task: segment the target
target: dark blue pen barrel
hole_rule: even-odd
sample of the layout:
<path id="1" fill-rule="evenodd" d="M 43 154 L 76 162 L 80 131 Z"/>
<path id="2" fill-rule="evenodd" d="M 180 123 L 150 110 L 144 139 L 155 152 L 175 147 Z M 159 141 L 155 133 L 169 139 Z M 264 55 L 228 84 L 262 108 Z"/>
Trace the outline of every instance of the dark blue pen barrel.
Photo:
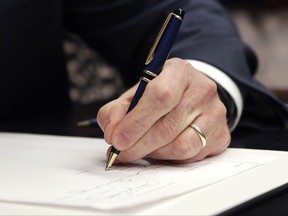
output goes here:
<path id="1" fill-rule="evenodd" d="M 146 66 L 145 71 L 149 71 L 155 74 L 159 75 L 165 62 L 169 55 L 175 39 L 176 37 L 182 22 L 182 19 L 184 15 L 184 11 L 180 10 L 176 12 L 181 12 L 180 16 L 176 13 L 176 15 L 172 15 L 168 23 L 154 52 L 154 55 L 152 61 Z M 137 104 L 139 100 L 142 96 L 148 82 L 141 79 L 140 83 L 133 98 L 129 108 L 128 109 L 127 113 L 131 111 Z M 155 77 L 150 78 L 148 74 L 143 75 L 149 80 L 151 80 Z"/>
<path id="2" fill-rule="evenodd" d="M 170 21 L 167 26 L 162 36 L 160 41 L 157 46 L 156 50 L 155 50 L 153 59 L 157 59 L 157 61 L 153 61 L 147 65 L 146 69 L 158 75 L 161 71 L 163 66 L 169 55 L 175 39 L 182 22 L 182 20 L 174 16 L 172 16 Z"/>
<path id="3" fill-rule="evenodd" d="M 185 13 L 182 9 L 178 8 L 179 9 L 175 10 L 168 23 L 155 50 L 154 55 L 152 60 L 146 67 L 144 71 L 146 72 L 143 76 L 142 77 L 138 87 L 130 105 L 127 112 L 128 113 L 135 107 L 142 96 L 149 81 L 151 81 L 155 76 L 155 74 L 159 75 L 165 62 L 168 57 L 173 44 L 182 22 Z M 121 152 L 112 146 L 111 152 L 117 155 Z M 147 72 L 147 71 L 153 72 L 152 74 Z M 111 158 L 107 161 L 109 162 Z"/>
<path id="4" fill-rule="evenodd" d="M 128 109 L 127 113 L 129 112 L 135 107 L 139 100 L 142 96 L 144 92 L 145 88 L 147 84 L 147 82 L 146 82 L 142 80 L 141 80 L 139 85 L 134 96 L 132 101 Z"/>

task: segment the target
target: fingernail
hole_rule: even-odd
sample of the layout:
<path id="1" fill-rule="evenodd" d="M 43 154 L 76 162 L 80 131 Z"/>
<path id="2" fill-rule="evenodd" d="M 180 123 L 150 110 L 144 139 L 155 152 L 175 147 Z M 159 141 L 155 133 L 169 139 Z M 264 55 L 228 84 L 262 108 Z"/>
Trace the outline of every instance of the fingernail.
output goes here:
<path id="1" fill-rule="evenodd" d="M 114 138 L 112 142 L 112 143 L 117 145 L 119 147 L 125 147 L 129 145 L 130 143 L 130 141 L 126 134 L 122 133 L 118 133 L 120 134 L 115 134 Z"/>

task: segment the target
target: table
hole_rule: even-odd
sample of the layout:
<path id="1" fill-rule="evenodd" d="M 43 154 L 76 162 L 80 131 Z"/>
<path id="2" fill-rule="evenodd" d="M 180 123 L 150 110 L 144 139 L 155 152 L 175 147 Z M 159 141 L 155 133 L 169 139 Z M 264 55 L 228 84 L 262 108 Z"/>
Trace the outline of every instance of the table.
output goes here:
<path id="1" fill-rule="evenodd" d="M 77 122 L 88 118 L 95 117 L 98 110 L 105 101 L 102 101 L 94 104 L 86 105 L 73 104 L 75 105 L 67 111 L 51 112 L 48 111 L 22 117 L 18 117 L 8 121 L 0 122 L 0 131 L 31 133 L 42 134 L 65 135 L 73 136 L 96 137 L 103 137 L 103 134 L 99 128 L 77 127 Z M 241 205 L 226 212 L 220 215 L 267 215 L 288 215 L 288 183 L 280 188 Z M 239 128 L 233 132 L 231 147 L 255 148 L 262 149 L 281 150 L 288 151 L 288 130 L 274 130 L 268 131 L 254 130 L 250 128 Z"/>

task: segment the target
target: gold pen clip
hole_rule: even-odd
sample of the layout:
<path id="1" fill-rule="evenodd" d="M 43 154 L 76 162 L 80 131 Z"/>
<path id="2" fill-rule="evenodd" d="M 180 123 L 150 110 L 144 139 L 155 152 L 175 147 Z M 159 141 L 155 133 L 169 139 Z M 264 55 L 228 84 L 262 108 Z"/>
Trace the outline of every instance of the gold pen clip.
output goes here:
<path id="1" fill-rule="evenodd" d="M 161 29 L 156 38 L 152 46 L 147 58 L 145 62 L 145 65 L 147 65 L 152 61 L 154 57 L 154 53 L 163 34 L 172 16 L 174 16 L 179 19 L 181 20 L 183 19 L 179 16 L 173 13 L 170 13 L 167 17 L 164 23 L 161 28 Z"/>

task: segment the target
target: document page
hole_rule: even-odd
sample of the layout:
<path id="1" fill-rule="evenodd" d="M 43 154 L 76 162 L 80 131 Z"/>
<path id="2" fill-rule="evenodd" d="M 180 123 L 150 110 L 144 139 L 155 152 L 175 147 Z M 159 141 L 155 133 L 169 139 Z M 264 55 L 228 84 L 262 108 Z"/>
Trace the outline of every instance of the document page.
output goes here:
<path id="1" fill-rule="evenodd" d="M 182 165 L 157 161 L 142 160 L 126 165 L 114 166 L 111 170 L 105 171 L 107 145 L 103 139 L 21 134 L 0 133 L 0 200 L 12 202 L 37 203 L 53 205 L 94 208 L 102 210 L 111 210 L 121 208 L 129 208 L 153 202 L 189 192 L 193 192 L 205 187 L 252 170 L 277 158 L 275 155 L 257 154 L 252 151 L 245 151 L 241 153 L 241 149 L 228 149 L 223 153 L 217 156 L 211 157 L 199 162 Z"/>

